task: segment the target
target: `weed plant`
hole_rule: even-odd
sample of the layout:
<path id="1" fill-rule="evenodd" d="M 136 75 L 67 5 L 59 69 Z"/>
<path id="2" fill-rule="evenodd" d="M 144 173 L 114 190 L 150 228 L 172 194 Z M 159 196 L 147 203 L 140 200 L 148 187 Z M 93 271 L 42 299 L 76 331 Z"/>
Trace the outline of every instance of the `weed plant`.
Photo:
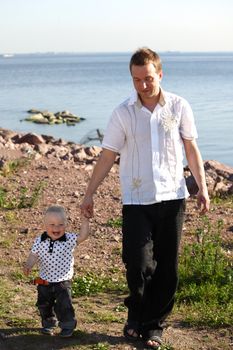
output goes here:
<path id="1" fill-rule="evenodd" d="M 93 350 L 107 350 L 109 349 L 109 345 L 105 343 L 96 343 L 98 344 L 94 344 L 91 348 Z"/>
<path id="2" fill-rule="evenodd" d="M 0 171 L 0 175 L 4 176 L 5 177 L 13 174 L 20 168 L 24 167 L 30 160 L 30 159 L 23 158 L 23 159 L 10 160 L 4 163 L 2 167 L 1 165 Z"/>
<path id="3" fill-rule="evenodd" d="M 209 220 L 205 217 L 203 220 L 203 227 L 196 229 L 196 240 L 191 244 L 185 244 L 180 260 L 180 279 L 178 291 L 176 296 L 178 305 L 186 314 L 186 321 L 191 324 L 200 325 L 218 326 L 231 325 L 233 317 L 233 302 L 232 298 L 233 292 L 233 278 L 232 263 L 222 248 L 221 230 L 223 224 L 221 220 L 218 221 L 215 228 L 211 227 Z"/>
<path id="4" fill-rule="evenodd" d="M 6 188 L 0 187 L 0 208 L 8 209 L 11 210 L 16 209 L 29 208 L 34 207 L 37 203 L 42 192 L 45 186 L 45 184 L 42 180 L 34 188 L 30 193 L 29 189 L 25 187 L 22 187 L 17 195 L 13 194 L 14 190 L 7 190 Z"/>
<path id="5" fill-rule="evenodd" d="M 83 296 L 96 295 L 99 293 L 111 291 L 114 292 L 118 291 L 119 292 L 127 292 L 127 288 L 124 278 L 112 281 L 114 280 L 109 276 L 102 276 L 96 275 L 92 273 L 88 273 L 86 274 L 87 275 L 75 277 L 72 284 L 72 292 L 74 297 Z"/>
<path id="6" fill-rule="evenodd" d="M 113 218 L 108 220 L 107 222 L 107 226 L 114 228 L 121 228 L 122 226 L 122 219 L 123 218 L 119 217 L 114 219 Z"/>

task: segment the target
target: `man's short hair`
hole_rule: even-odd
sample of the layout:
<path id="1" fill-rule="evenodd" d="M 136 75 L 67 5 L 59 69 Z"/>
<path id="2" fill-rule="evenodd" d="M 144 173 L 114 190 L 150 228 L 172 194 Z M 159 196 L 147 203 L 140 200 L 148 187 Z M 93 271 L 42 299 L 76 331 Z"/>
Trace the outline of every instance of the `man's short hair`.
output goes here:
<path id="1" fill-rule="evenodd" d="M 129 66 L 130 68 L 130 73 L 132 70 L 132 66 L 134 65 L 141 66 L 151 63 L 155 66 L 157 74 L 158 72 L 159 74 L 162 70 L 162 63 L 159 55 L 155 52 L 148 48 L 144 47 L 142 48 L 140 48 L 132 55 Z"/>

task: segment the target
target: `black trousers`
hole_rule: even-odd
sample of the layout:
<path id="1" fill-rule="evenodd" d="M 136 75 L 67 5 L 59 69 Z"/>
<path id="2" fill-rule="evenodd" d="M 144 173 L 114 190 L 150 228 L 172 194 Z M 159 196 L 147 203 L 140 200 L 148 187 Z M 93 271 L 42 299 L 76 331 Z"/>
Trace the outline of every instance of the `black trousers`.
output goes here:
<path id="1" fill-rule="evenodd" d="M 174 304 L 174 297 L 178 281 L 178 250 L 181 236 L 185 207 L 185 199 L 179 199 L 157 203 L 150 205 L 123 205 L 123 259 L 126 269 L 126 275 L 129 291 L 129 295 L 125 300 L 125 304 L 128 308 L 128 322 L 138 323 L 142 333 L 157 329 L 162 330 L 162 326 L 163 322 L 171 311 Z"/>
<path id="2" fill-rule="evenodd" d="M 74 309 L 72 305 L 71 292 L 71 281 L 65 281 L 56 283 L 51 283 L 48 285 L 38 285 L 37 289 L 38 293 L 37 306 L 39 310 L 41 316 L 42 322 L 42 327 L 55 327 L 57 324 L 57 320 L 60 328 L 65 329 L 74 329 L 76 326 L 77 320 L 76 322 L 75 316 Z"/>

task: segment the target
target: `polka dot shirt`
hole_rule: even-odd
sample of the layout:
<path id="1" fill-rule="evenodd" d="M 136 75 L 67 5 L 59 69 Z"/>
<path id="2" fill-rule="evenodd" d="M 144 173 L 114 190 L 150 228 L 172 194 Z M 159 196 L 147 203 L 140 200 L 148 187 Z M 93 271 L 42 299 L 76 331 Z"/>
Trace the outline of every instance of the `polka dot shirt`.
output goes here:
<path id="1" fill-rule="evenodd" d="M 38 255 L 38 263 L 40 271 L 40 277 L 45 280 L 51 283 L 54 282 L 59 282 L 69 280 L 73 277 L 73 272 L 74 260 L 73 253 L 74 249 L 77 244 L 77 234 L 73 233 L 66 233 L 59 239 L 54 241 L 44 232 L 41 236 L 36 238 L 32 247 L 31 253 Z"/>

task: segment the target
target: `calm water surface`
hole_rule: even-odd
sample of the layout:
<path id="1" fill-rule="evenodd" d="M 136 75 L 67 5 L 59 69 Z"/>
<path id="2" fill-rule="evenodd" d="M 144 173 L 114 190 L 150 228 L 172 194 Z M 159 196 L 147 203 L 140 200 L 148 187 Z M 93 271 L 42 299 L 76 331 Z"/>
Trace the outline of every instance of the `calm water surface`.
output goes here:
<path id="1" fill-rule="evenodd" d="M 133 89 L 128 69 L 130 54 L 124 53 L 112 54 L 54 54 L 16 55 L 11 58 L 0 58 L 0 127 L 10 128 L 19 131 L 29 131 L 61 137 L 67 140 L 78 142 L 87 134 L 98 128 L 104 131 L 108 120 L 114 107 L 127 98 Z M 199 136 L 198 143 L 204 159 L 214 159 L 233 166 L 233 53 L 161 53 L 163 64 L 164 77 L 162 83 L 164 89 L 185 97 L 190 103 L 194 112 Z M 31 108 L 46 109 L 54 112 L 68 110 L 87 119 L 74 127 L 68 127 L 66 125 L 50 126 L 33 124 L 20 121 L 27 116 L 26 111 Z"/>

